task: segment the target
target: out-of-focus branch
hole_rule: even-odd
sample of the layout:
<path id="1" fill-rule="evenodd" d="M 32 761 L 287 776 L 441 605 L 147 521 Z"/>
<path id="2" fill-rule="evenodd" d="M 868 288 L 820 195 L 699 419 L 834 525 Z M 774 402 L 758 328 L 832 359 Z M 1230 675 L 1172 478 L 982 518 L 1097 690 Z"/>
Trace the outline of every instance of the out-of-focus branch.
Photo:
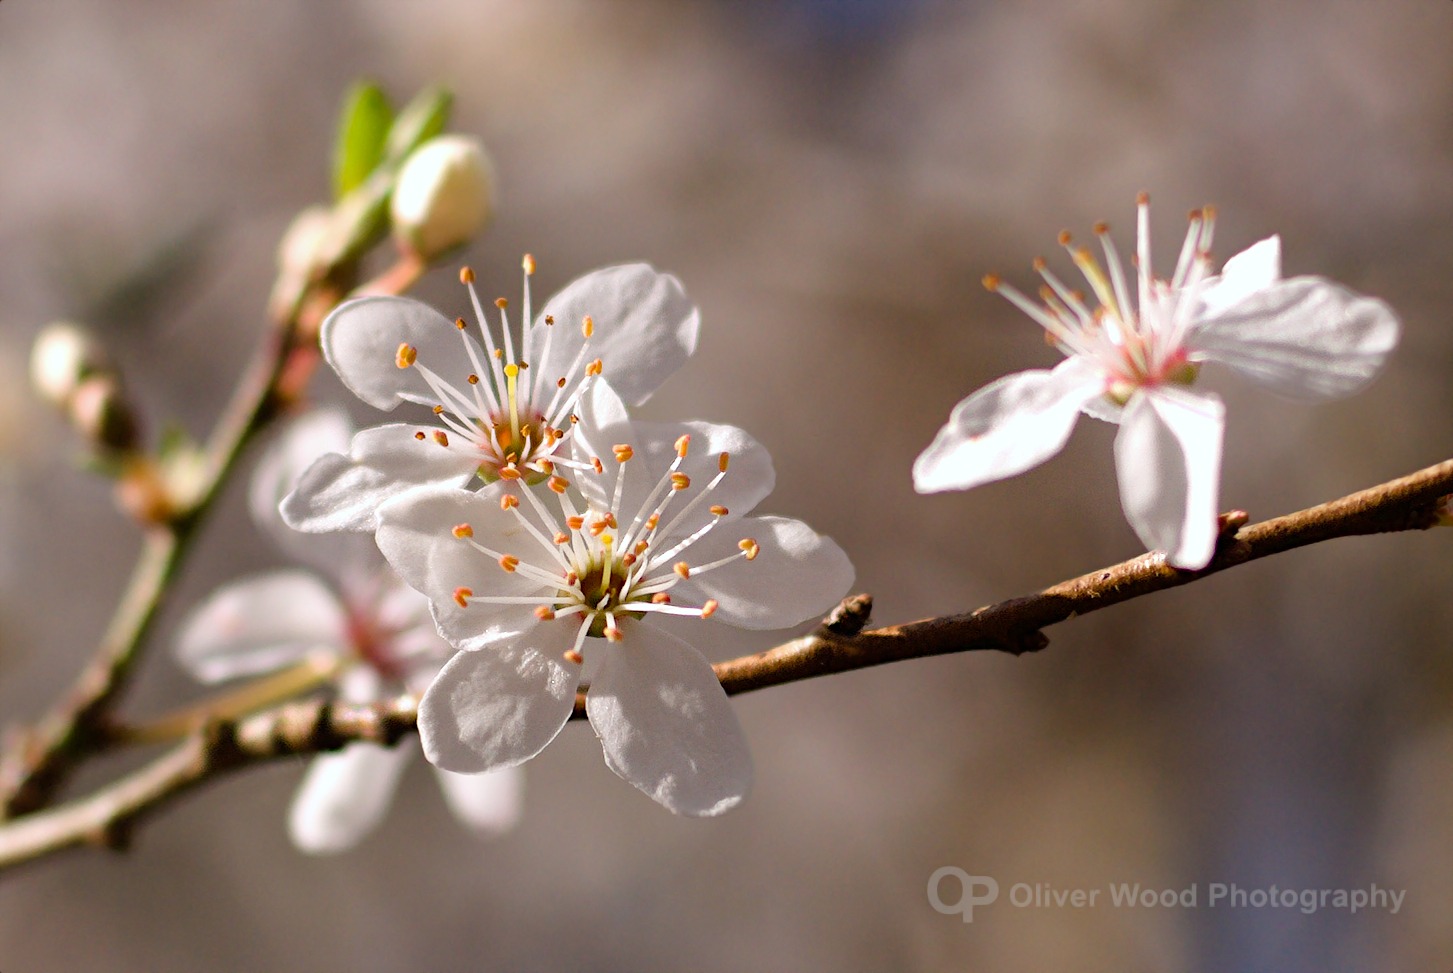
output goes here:
<path id="1" fill-rule="evenodd" d="M 93 845 L 120 851 L 128 848 L 136 823 L 200 785 L 245 768 L 277 758 L 339 749 L 351 742 L 366 741 L 390 747 L 416 726 L 416 705 L 407 697 L 387 703 L 361 707 L 313 702 L 288 705 L 238 722 L 220 721 L 202 725 L 171 750 L 143 768 L 85 798 L 49 810 L 36 812 L 0 826 L 0 870 L 76 846 Z"/>
<path id="2" fill-rule="evenodd" d="M 732 695 L 811 678 L 910 659 L 987 649 L 1018 654 L 1040 650 L 1048 644 L 1044 627 L 1155 592 L 1184 585 L 1240 564 L 1335 538 L 1423 529 L 1434 525 L 1441 498 L 1453 493 L 1453 459 L 1412 474 L 1315 507 L 1251 525 L 1242 511 L 1225 515 L 1216 557 L 1202 570 L 1193 572 L 1168 567 L 1161 554 L 1146 554 L 1020 597 L 965 613 L 864 631 L 872 600 L 864 594 L 845 599 L 814 632 L 768 650 L 717 664 L 714 669 L 727 693 Z M 298 702 L 253 715 L 239 722 L 217 721 L 199 727 L 184 742 L 148 766 L 86 798 L 0 825 L 0 870 L 67 848 L 87 844 L 125 848 L 136 821 L 208 780 L 269 760 L 338 749 L 355 740 L 391 744 L 416 727 L 416 704 L 403 698 L 369 706 L 346 706 L 319 700 Z M 578 699 L 573 718 L 584 718 L 583 699 Z"/>
<path id="3" fill-rule="evenodd" d="M 182 492 L 173 483 L 164 518 L 147 527 L 142 551 L 128 587 L 94 655 L 69 690 L 35 726 L 19 732 L 0 755 L 0 818 L 15 818 L 51 804 L 81 758 L 108 746 L 113 737 L 112 710 L 126 687 L 150 627 L 190 543 L 246 447 L 302 389 L 317 358 L 314 342 L 323 317 L 344 298 L 344 290 L 325 278 L 304 289 L 276 325 L 218 421 L 202 457 L 200 478 Z M 359 288 L 370 293 L 403 292 L 413 285 L 428 267 L 414 256 L 407 254 L 381 278 Z"/>

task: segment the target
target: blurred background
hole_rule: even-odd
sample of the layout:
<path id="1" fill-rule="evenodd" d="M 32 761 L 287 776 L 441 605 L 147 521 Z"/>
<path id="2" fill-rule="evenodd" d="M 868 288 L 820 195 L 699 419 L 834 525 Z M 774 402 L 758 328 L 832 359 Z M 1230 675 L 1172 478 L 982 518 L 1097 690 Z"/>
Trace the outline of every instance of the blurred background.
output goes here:
<path id="1" fill-rule="evenodd" d="M 236 4 L 10 0 L 0 18 L 0 724 L 32 719 L 66 687 L 101 632 L 138 545 L 101 480 L 77 469 L 69 430 L 26 390 L 28 342 L 45 321 L 73 317 L 100 328 L 152 419 L 205 434 L 261 336 L 276 241 L 297 209 L 324 198 L 335 111 L 352 79 L 375 77 L 401 101 L 434 80 L 457 91 L 455 127 L 485 139 L 499 172 L 499 220 L 467 258 L 490 292 L 515 294 L 521 252 L 537 256 L 539 295 L 596 266 L 643 258 L 678 275 L 704 314 L 699 354 L 648 403 L 648 417 L 705 417 L 743 425 L 773 450 L 779 486 L 763 509 L 805 519 L 849 550 L 881 624 L 971 609 L 1140 553 L 1118 509 L 1108 426 L 1085 420 L 1063 456 L 1031 474 L 965 494 L 914 496 L 908 468 L 960 398 L 1003 373 L 1054 362 L 1036 327 L 977 283 L 986 270 L 1031 287 L 1030 259 L 1104 218 L 1129 249 L 1136 191 L 1152 192 L 1157 261 L 1173 260 L 1190 206 L 1218 203 L 1220 257 L 1280 232 L 1288 274 L 1321 273 L 1392 302 L 1405 320 L 1404 342 L 1380 380 L 1355 399 L 1309 407 L 1208 368 L 1201 380 L 1229 403 L 1223 502 L 1263 519 L 1343 494 L 1453 456 L 1453 6 L 1428 0 L 1102 0 L 714 0 L 442 0 Z M 1016 659 L 977 652 L 804 682 L 736 700 L 758 767 L 751 799 L 719 821 L 676 819 L 609 773 L 591 731 L 577 723 L 529 767 L 525 820 L 511 836 L 480 843 L 451 819 L 420 762 L 381 831 L 344 856 L 308 859 L 289 847 L 283 818 L 304 764 L 273 766 L 208 788 L 149 823 L 130 856 L 77 851 L 0 878 L 0 966 L 7 970 L 672 970 L 1403 970 L 1447 968 L 1453 945 L 1453 536 L 1441 532 L 1325 543 L 1055 627 L 1047 652 Z M 165 615 L 127 712 L 156 713 L 197 692 L 168 654 L 185 608 L 228 579 L 284 563 L 246 518 L 243 475 L 222 503 Z M 985 908 L 970 925 L 930 907 L 925 885 L 939 867 L 1054 888 L 1200 887 L 1199 908 Z M 1391 888 L 1406 892 L 1399 913 L 1209 907 L 1212 882 L 1255 888 Z M 452 315 L 465 309 L 451 271 L 437 272 L 417 293 Z M 367 410 L 322 375 L 316 397 Z"/>

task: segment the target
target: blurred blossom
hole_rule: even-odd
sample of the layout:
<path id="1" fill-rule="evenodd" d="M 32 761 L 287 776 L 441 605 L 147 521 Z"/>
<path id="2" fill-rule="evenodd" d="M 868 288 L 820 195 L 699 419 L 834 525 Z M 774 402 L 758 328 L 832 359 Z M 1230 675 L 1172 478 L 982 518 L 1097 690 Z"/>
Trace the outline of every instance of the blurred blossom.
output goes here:
<path id="1" fill-rule="evenodd" d="M 368 537 L 352 534 L 339 537 L 304 537 L 287 547 L 307 552 L 319 570 L 284 569 L 234 582 L 219 589 L 192 612 L 178 637 L 177 657 L 197 679 L 210 683 L 307 666 L 338 670 L 341 698 L 352 703 L 369 703 L 399 692 L 422 692 L 452 650 L 435 631 L 425 598 L 401 583 L 379 557 Z M 389 748 L 362 741 L 314 758 L 291 808 L 288 831 L 298 848 L 311 853 L 333 853 L 352 847 L 382 822 L 407 761 L 418 750 L 411 740 Z M 349 428 L 341 413 L 320 411 L 294 421 L 260 464 L 252 487 L 255 519 L 271 534 L 283 532 L 275 502 L 307 458 L 347 442 Z M 440 770 L 438 776 L 447 801 L 461 821 L 486 834 L 509 829 L 520 815 L 520 782 L 518 770 L 469 778 Z"/>

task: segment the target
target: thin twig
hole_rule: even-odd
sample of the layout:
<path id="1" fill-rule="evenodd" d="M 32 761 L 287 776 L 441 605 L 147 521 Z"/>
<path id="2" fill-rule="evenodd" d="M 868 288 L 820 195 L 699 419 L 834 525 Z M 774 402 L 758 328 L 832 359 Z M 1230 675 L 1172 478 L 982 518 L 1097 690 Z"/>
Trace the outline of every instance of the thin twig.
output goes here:
<path id="1" fill-rule="evenodd" d="M 216 425 L 205 452 L 206 475 L 193 497 L 171 498 L 176 505 L 164 522 L 149 526 L 133 577 L 95 653 L 70 690 L 35 726 L 21 732 L 0 758 L 0 819 L 18 817 L 49 805 L 86 755 L 105 749 L 114 740 L 112 713 L 141 654 L 149 630 L 203 518 L 209 512 L 246 447 L 279 414 L 307 377 L 292 365 L 300 357 L 311 365 L 317 358 L 299 338 L 312 341 L 324 316 L 344 295 L 327 279 L 300 295 L 287 316 L 268 335 L 266 346 L 253 362 Z M 359 290 L 367 293 L 402 292 L 412 286 L 427 268 L 415 258 L 407 257 Z"/>
<path id="2" fill-rule="evenodd" d="M 1023 596 L 966 613 L 863 631 L 872 600 L 864 594 L 846 598 L 814 632 L 768 650 L 717 664 L 714 669 L 726 692 L 733 695 L 810 678 L 911 659 L 987 649 L 1018 654 L 1040 650 L 1048 644 L 1044 627 L 1158 591 L 1177 587 L 1248 562 L 1334 538 L 1424 529 L 1436 523 L 1439 499 L 1453 492 L 1453 459 L 1337 500 L 1246 527 L 1244 512 L 1224 516 L 1224 531 L 1214 558 L 1202 571 L 1182 571 L 1166 566 L 1163 554 L 1146 554 Z M 64 849 L 85 844 L 125 847 L 138 820 L 208 780 L 270 760 L 335 750 L 359 740 L 389 745 L 416 729 L 416 703 L 406 697 L 367 706 L 345 706 L 318 700 L 298 702 L 259 713 L 236 723 L 218 721 L 194 732 L 186 741 L 148 766 L 86 798 L 0 825 L 0 870 Z M 573 718 L 584 718 L 583 700 L 578 699 Z"/>

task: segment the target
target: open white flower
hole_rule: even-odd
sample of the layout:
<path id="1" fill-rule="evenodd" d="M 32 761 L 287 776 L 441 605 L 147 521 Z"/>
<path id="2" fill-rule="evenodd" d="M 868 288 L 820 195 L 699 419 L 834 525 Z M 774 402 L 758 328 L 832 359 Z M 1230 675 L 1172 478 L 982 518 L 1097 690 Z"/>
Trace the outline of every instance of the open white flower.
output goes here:
<path id="1" fill-rule="evenodd" d="M 1034 266 L 1044 279 L 1041 306 L 992 275 L 984 280 L 1040 324 L 1067 359 L 1054 369 L 1026 371 L 997 380 L 962 401 L 914 467 L 915 487 L 923 493 L 968 488 L 1021 473 L 1060 451 L 1081 412 L 1122 425 L 1114 446 L 1122 506 L 1129 522 L 1148 549 L 1166 551 L 1169 564 L 1188 569 L 1204 568 L 1215 552 L 1224 409 L 1217 395 L 1191 389 L 1203 361 L 1221 362 L 1286 394 L 1325 399 L 1355 392 L 1374 376 L 1399 339 L 1399 322 L 1389 306 L 1318 277 L 1280 278 L 1280 239 L 1269 237 L 1229 260 L 1219 276 L 1210 276 L 1213 210 L 1195 211 L 1171 279 L 1155 278 L 1151 262 L 1147 196 L 1138 200 L 1138 234 L 1134 299 L 1120 259 L 1103 225 L 1096 226 L 1107 267 L 1063 233 L 1060 239 L 1089 284 L 1095 304 L 1066 285 L 1038 259 Z"/>
<path id="2" fill-rule="evenodd" d="M 185 622 L 176 645 L 180 660 L 194 676 L 208 684 L 239 677 L 254 677 L 306 664 L 339 673 L 340 697 L 355 704 L 371 702 L 402 692 L 422 693 L 453 649 L 435 631 L 426 598 L 402 583 L 383 561 L 367 535 L 347 534 L 306 538 L 312 545 L 287 545 L 307 551 L 333 583 L 326 583 L 318 573 L 297 569 L 280 570 L 225 585 L 200 605 Z M 419 747 L 406 741 L 388 749 L 364 741 L 314 758 L 290 809 L 289 831 L 296 846 L 311 853 L 332 853 L 353 847 L 382 821 L 407 762 Z M 306 462 L 327 449 L 346 445 L 350 430 L 341 413 L 322 410 L 296 420 L 260 463 L 252 483 L 253 514 L 261 527 L 283 540 L 301 537 L 279 523 L 276 501 Z M 441 772 L 437 773 L 447 802 L 460 820 L 482 833 L 497 833 L 513 826 L 520 813 L 522 780 L 518 770 L 476 777 Z"/>
<path id="3" fill-rule="evenodd" d="M 373 531 L 377 506 L 403 490 L 423 485 L 465 486 L 476 476 L 486 484 L 501 479 L 544 480 L 556 460 L 567 456 L 578 401 L 598 376 L 607 374 L 618 393 L 632 405 L 642 403 L 695 349 L 700 317 L 675 278 L 643 264 L 613 266 L 583 276 L 558 293 L 532 322 L 529 284 L 535 261 L 525 256 L 523 312 L 518 333 L 510 326 L 505 299 L 497 299 L 501 333 L 494 335 L 467 268 L 461 274 L 476 312 L 477 330 L 461 319 L 449 320 L 425 304 L 401 297 L 367 297 L 344 303 L 325 320 L 320 337 L 327 360 L 347 386 L 365 402 L 388 411 L 407 401 L 432 408 L 435 419 L 429 424 L 397 423 L 365 429 L 355 436 L 348 451 L 325 455 L 309 468 L 281 508 L 288 525 L 307 532 Z"/>
<path id="4" fill-rule="evenodd" d="M 715 815 L 738 804 L 750 784 L 751 762 L 736 716 L 708 662 L 690 643 L 705 625 L 767 630 L 794 625 L 826 610 L 846 593 L 854 572 L 841 548 L 797 520 L 744 516 L 772 490 L 773 470 L 765 448 L 736 427 L 704 423 L 629 423 L 619 399 L 602 383 L 593 388 L 580 426 L 592 430 L 570 443 L 576 460 L 590 466 L 574 487 L 556 474 L 545 492 L 417 490 L 387 504 L 379 513 L 378 544 L 400 575 L 430 597 L 440 630 L 462 651 L 446 664 L 420 703 L 419 724 L 426 754 L 438 767 L 478 773 L 519 764 L 543 750 L 569 718 L 579 686 L 587 684 L 586 711 L 613 771 L 677 814 Z"/>

